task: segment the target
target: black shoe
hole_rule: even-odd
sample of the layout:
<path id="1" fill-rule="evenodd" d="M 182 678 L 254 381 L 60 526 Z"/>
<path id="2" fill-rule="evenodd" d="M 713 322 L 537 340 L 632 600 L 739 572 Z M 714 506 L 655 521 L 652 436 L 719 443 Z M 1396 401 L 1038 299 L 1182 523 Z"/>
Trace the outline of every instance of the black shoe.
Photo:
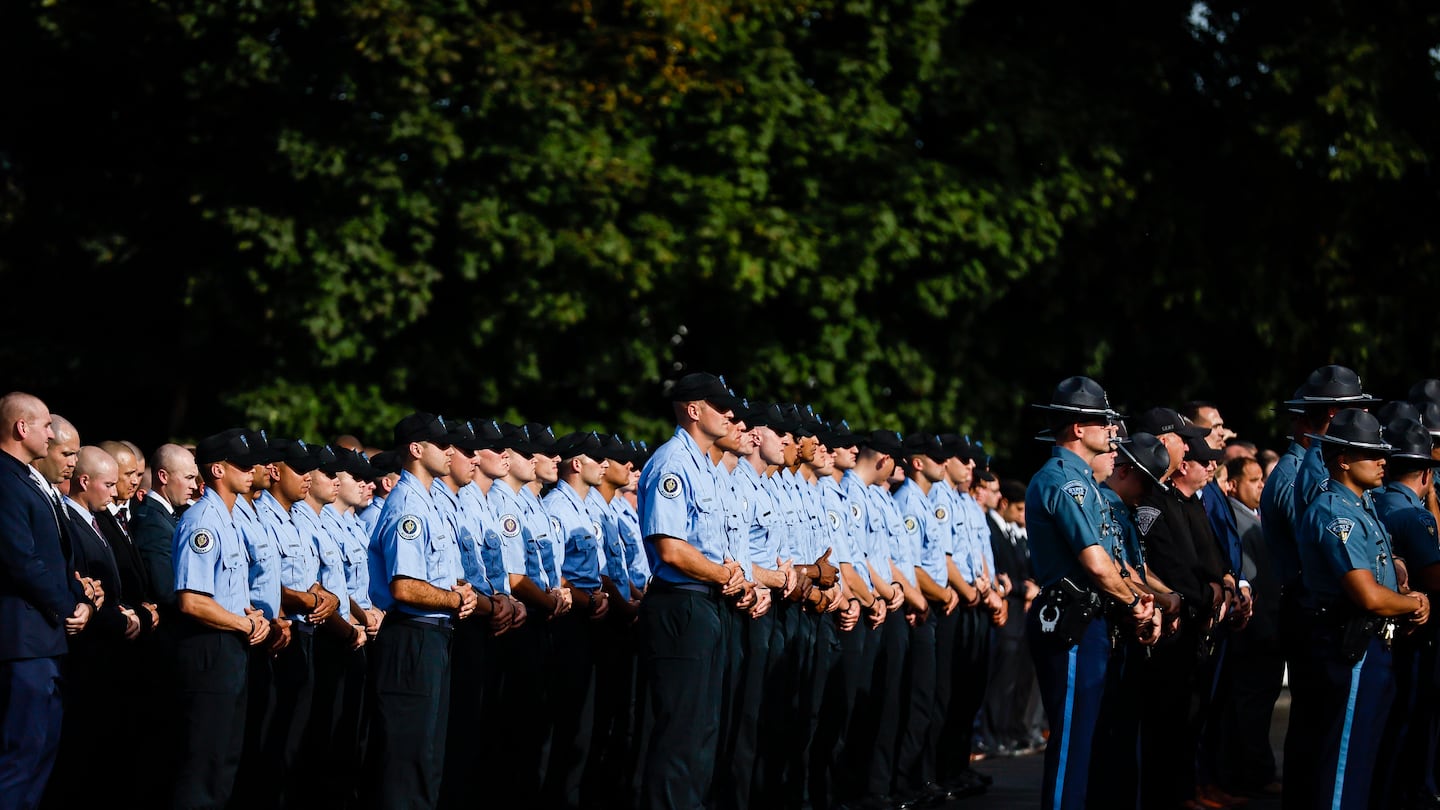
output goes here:
<path id="1" fill-rule="evenodd" d="M 978 774 L 972 770 L 967 770 L 944 785 L 950 799 L 958 799 L 981 795 L 986 792 L 987 786 L 981 781 Z"/>
<path id="2" fill-rule="evenodd" d="M 993 778 L 991 775 L 977 771 L 972 768 L 966 768 L 965 773 L 974 775 L 984 786 L 988 787 L 993 784 Z"/>

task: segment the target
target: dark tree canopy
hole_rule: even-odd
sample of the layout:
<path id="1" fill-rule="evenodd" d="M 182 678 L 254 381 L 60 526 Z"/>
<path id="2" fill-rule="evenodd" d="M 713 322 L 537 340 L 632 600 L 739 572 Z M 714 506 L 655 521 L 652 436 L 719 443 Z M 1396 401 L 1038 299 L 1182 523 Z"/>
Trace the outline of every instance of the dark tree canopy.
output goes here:
<path id="1" fill-rule="evenodd" d="M 1419 2 L 1032 4 L 931 0 L 526 2 L 428 1 L 18 0 L 0 7 L 0 266 L 10 302 L 0 354 L 11 387 L 38 392 L 94 439 L 123 434 L 147 445 L 244 423 L 317 438 L 348 430 L 383 445 L 394 418 L 413 408 L 664 435 L 663 383 L 687 369 L 723 371 L 742 393 L 804 402 L 858 426 L 959 428 L 1013 456 L 1032 453 L 1024 408 L 1070 373 L 1095 375 L 1129 409 L 1202 397 L 1218 401 L 1241 432 L 1275 443 L 1281 430 L 1269 408 L 1325 362 L 1352 364 L 1378 394 L 1398 396 L 1417 378 L 1440 375 L 1430 305 L 1440 294 L 1436 249 L 1440 13 Z"/>

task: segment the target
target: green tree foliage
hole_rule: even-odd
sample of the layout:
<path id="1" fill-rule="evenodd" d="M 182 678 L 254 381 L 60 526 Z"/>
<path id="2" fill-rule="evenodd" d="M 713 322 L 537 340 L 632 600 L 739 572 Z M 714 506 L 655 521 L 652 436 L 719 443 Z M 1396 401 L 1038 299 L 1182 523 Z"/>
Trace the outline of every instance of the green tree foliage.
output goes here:
<path id="1" fill-rule="evenodd" d="M 1013 449 L 1029 434 L 1021 404 L 1044 396 L 1060 376 L 1089 372 L 1133 408 L 1204 395 L 1230 408 L 1230 422 L 1271 431 L 1266 408 L 1319 363 L 1348 361 L 1385 392 L 1438 372 L 1428 303 L 1440 291 L 1433 242 L 1437 16 L 1421 4 L 1324 1 L 1297 9 L 1254 3 L 1035 6 L 950 0 L 480 2 L 476 0 L 19 0 L 0 9 L 0 174 L 0 268 L 16 312 L 0 355 L 15 385 L 41 391 L 85 428 L 157 441 L 242 421 L 314 437 L 349 430 L 382 444 L 396 415 L 412 407 L 662 435 L 664 382 L 691 368 L 721 371 L 744 393 L 805 402 L 857 425 L 958 427 Z"/>

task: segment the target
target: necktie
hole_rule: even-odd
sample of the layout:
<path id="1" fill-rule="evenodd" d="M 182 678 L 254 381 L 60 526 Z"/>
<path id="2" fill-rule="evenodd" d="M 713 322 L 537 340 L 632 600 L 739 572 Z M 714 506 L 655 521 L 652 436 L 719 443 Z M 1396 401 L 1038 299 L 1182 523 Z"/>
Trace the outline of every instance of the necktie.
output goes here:
<path id="1" fill-rule="evenodd" d="M 128 529 L 128 506 L 121 506 L 114 514 L 116 520 L 123 534 L 127 537 L 129 536 Z"/>
<path id="2" fill-rule="evenodd" d="M 102 544 L 108 548 L 109 544 L 100 528 L 98 522 L 92 513 L 90 520 L 90 524 L 99 538 Z"/>

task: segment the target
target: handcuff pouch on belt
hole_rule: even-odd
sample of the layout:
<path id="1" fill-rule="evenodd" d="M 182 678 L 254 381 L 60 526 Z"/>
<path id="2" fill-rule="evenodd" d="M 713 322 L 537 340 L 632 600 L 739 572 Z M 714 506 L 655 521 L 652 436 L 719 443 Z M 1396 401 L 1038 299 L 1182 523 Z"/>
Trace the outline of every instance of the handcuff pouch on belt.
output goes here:
<path id="1" fill-rule="evenodd" d="M 1076 644 L 1084 634 L 1089 625 L 1102 611 L 1102 602 L 1099 595 L 1088 589 L 1080 587 L 1068 578 L 1063 578 L 1043 592 L 1035 607 L 1038 613 L 1041 632 L 1068 645 Z"/>

